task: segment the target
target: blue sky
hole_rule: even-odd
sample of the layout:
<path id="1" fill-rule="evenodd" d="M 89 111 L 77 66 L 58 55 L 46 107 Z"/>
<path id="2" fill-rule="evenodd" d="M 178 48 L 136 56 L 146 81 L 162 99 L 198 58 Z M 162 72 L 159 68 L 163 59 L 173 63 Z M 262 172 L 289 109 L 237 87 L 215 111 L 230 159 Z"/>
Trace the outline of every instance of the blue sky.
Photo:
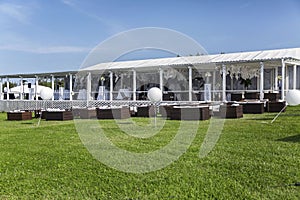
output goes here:
<path id="1" fill-rule="evenodd" d="M 300 0 L 225 0 L 183 0 L 179 1 L 171 0 L 108 0 L 104 1 L 100 0 L 0 0 L 0 74 L 5 74 L 75 70 L 79 68 L 84 59 L 96 45 L 115 34 L 131 29 L 145 27 L 158 27 L 172 29 L 183 33 L 191 37 L 204 47 L 208 53 L 232 52 L 271 49 L 300 47 Z M 164 56 L 161 54 L 156 57 Z"/>

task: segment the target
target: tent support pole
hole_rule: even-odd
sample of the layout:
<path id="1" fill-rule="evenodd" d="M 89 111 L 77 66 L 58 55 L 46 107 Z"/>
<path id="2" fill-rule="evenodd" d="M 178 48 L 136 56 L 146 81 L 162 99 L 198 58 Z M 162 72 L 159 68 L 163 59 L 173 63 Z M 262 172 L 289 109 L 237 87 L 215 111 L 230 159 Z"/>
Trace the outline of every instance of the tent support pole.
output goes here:
<path id="1" fill-rule="evenodd" d="M 3 80 L 1 77 L 0 82 L 0 100 L 3 100 Z"/>
<path id="2" fill-rule="evenodd" d="M 213 71 L 213 82 L 212 89 L 213 93 L 212 91 L 213 96 L 212 98 L 214 102 L 215 99 L 215 94 L 216 86 L 215 88 L 216 82 L 216 71 Z"/>
<path id="3" fill-rule="evenodd" d="M 293 68 L 293 89 L 296 90 L 297 76 L 297 65 L 294 65 Z"/>
<path id="4" fill-rule="evenodd" d="M 87 103 L 87 107 L 89 107 L 89 102 L 91 99 L 91 74 L 92 73 L 88 72 L 87 77 L 87 87 L 86 94 L 87 96 L 86 97 Z"/>
<path id="5" fill-rule="evenodd" d="M 160 67 L 159 69 L 159 74 L 160 76 L 159 77 L 160 89 L 163 93 L 163 71 Z"/>
<path id="6" fill-rule="evenodd" d="M 263 100 L 264 96 L 264 90 L 263 92 L 264 88 L 264 63 L 262 62 L 260 62 L 260 100 Z"/>
<path id="7" fill-rule="evenodd" d="M 8 101 L 9 99 L 9 93 L 10 89 L 9 84 L 9 79 L 7 76 L 6 81 L 7 93 L 6 91 L 7 95 L 7 97 L 6 95 Z"/>
<path id="8" fill-rule="evenodd" d="M 55 79 L 54 75 L 51 75 L 51 86 L 53 93 L 52 98 L 52 102 L 54 99 L 54 95 L 55 87 L 54 83 Z"/>
<path id="9" fill-rule="evenodd" d="M 38 82 L 38 76 L 35 76 L 35 100 L 38 101 L 38 94 L 37 96 L 38 92 L 37 94 Z"/>
<path id="10" fill-rule="evenodd" d="M 189 85 L 188 86 L 189 100 L 190 101 L 192 101 L 192 68 L 190 65 L 188 68 L 188 76 L 189 74 L 188 83 Z"/>
<path id="11" fill-rule="evenodd" d="M 226 65 L 224 64 L 222 64 L 222 98 L 224 103 L 226 100 L 226 78 L 227 74 L 226 69 Z"/>
<path id="12" fill-rule="evenodd" d="M 282 81 L 281 86 L 281 100 L 284 100 L 285 98 L 285 64 L 284 59 L 281 60 L 282 66 L 282 78 L 281 83 Z"/>
<path id="13" fill-rule="evenodd" d="M 278 67 L 275 67 L 275 73 L 274 80 L 275 86 L 274 84 L 275 91 L 278 91 Z"/>
<path id="14" fill-rule="evenodd" d="M 72 96 L 73 90 L 73 78 L 72 74 L 69 74 L 69 86 L 70 84 L 69 90 L 70 94 L 69 92 L 69 98 L 71 102 L 73 99 L 73 94 Z"/>
<path id="15" fill-rule="evenodd" d="M 20 91 L 20 100 L 23 100 L 24 98 L 23 99 L 24 95 L 24 90 L 23 77 L 20 77 L 20 88 L 21 86 Z"/>
<path id="16" fill-rule="evenodd" d="M 136 88 L 137 90 L 136 85 L 136 81 L 137 83 L 136 78 L 136 71 L 137 70 L 133 69 L 133 101 L 136 101 Z"/>
<path id="17" fill-rule="evenodd" d="M 113 99 L 113 72 L 111 71 L 109 72 L 110 76 L 110 94 L 109 92 L 110 101 L 114 100 Z"/>

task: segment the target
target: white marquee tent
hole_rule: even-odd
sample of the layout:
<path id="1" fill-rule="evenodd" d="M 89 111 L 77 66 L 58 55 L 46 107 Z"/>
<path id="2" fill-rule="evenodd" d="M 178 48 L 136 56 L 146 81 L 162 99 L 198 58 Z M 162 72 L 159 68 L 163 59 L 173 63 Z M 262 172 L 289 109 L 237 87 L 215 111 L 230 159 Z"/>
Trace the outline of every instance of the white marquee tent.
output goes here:
<path id="1" fill-rule="evenodd" d="M 209 72 L 207 76 L 212 76 L 211 84 L 214 86 L 217 85 L 215 81 L 221 80 L 219 91 L 222 97 L 221 100 L 226 100 L 226 96 L 228 92 L 234 92 L 233 81 L 228 79 L 228 75 L 233 80 L 234 74 L 247 78 L 257 77 L 254 90 L 260 91 L 261 100 L 263 97 L 263 93 L 267 91 L 275 91 L 281 93 L 281 98 L 284 99 L 286 91 L 290 89 L 300 89 L 300 83 L 299 79 L 300 75 L 300 48 L 292 48 L 290 49 L 266 50 L 262 51 L 242 52 L 208 55 L 193 56 L 153 59 L 128 61 L 124 61 L 101 63 L 75 71 L 46 73 L 28 74 L 20 74 L 0 75 L 0 99 L 3 100 L 3 87 L 7 87 L 10 78 L 36 78 L 48 76 L 52 77 L 52 89 L 55 88 L 53 79 L 58 76 L 63 77 L 69 77 L 69 100 L 73 100 L 73 94 L 79 91 L 73 91 L 74 81 L 78 81 L 80 76 L 85 78 L 84 85 L 80 88 L 86 90 L 86 99 L 89 100 L 95 99 L 92 94 L 93 90 L 97 91 L 98 84 L 100 80 L 99 74 L 107 74 L 106 82 L 108 83 L 109 100 L 115 100 L 114 93 L 119 91 L 114 91 L 113 83 L 114 81 L 114 75 L 118 73 L 131 73 L 126 77 L 127 81 L 130 80 L 131 84 L 132 101 L 138 100 L 136 95 L 138 90 L 137 84 L 141 76 L 148 71 L 154 71 L 158 76 L 157 80 L 162 90 L 166 81 L 164 78 L 170 73 L 170 69 L 183 70 L 187 81 L 186 91 L 188 94 L 188 100 L 193 101 L 192 95 L 196 92 L 193 89 L 192 83 L 195 70 L 202 72 Z M 217 92 L 218 88 L 212 88 L 213 92 Z M 96 86 L 94 89 L 92 81 L 96 82 Z M 123 90 L 122 86 L 119 90 Z M 95 81 L 95 77 L 98 79 Z M 221 75 L 226 74 L 226 76 Z"/>

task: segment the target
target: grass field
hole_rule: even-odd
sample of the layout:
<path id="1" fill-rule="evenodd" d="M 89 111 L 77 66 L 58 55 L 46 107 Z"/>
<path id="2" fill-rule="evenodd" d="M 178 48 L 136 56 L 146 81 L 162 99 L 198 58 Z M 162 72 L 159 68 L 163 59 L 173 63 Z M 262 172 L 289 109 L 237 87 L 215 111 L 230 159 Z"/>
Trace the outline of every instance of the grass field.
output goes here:
<path id="1" fill-rule="evenodd" d="M 38 120 L 34 119 L 30 121 L 7 121 L 5 112 L 0 114 L 0 199 L 300 199 L 300 187 L 291 185 L 300 181 L 300 106 L 290 107 L 273 124 L 269 124 L 276 113 L 268 113 L 260 115 L 244 115 L 244 118 L 226 120 L 224 128 L 217 144 L 211 153 L 205 158 L 199 159 L 199 151 L 210 121 L 201 121 L 196 137 L 187 152 L 172 164 L 160 170 L 142 174 L 125 173 L 106 166 L 92 157 L 80 140 L 73 121 L 56 122 L 52 121 L 42 121 L 39 127 L 37 126 Z M 167 121 L 161 133 L 147 139 L 131 137 L 117 129 L 115 121 L 105 120 L 101 122 L 101 126 L 108 131 L 108 136 L 118 147 L 137 152 L 149 152 L 164 146 L 174 135 L 179 125 L 179 121 Z M 147 124 L 149 119 L 136 118 L 136 123 Z"/>

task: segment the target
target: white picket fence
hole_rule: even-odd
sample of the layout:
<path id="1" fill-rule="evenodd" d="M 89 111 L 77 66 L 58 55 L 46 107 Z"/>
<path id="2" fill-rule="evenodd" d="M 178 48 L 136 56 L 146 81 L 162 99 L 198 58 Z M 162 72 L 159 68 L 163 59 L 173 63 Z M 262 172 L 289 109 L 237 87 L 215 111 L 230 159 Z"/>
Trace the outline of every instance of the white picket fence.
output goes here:
<path id="1" fill-rule="evenodd" d="M 17 110 L 36 110 L 57 109 L 61 109 L 84 108 L 91 108 L 107 106 L 141 106 L 145 105 L 145 106 L 153 104 L 152 102 L 148 101 L 123 101 L 119 100 L 117 101 L 101 101 L 93 100 L 89 101 L 83 100 L 75 100 L 71 101 L 67 100 L 53 100 L 55 101 L 49 100 L 37 100 L 39 101 L 33 100 L 0 100 L 0 112 L 7 112 Z M 163 101 L 158 104 L 192 104 L 199 103 L 201 102 L 177 101 Z"/>

